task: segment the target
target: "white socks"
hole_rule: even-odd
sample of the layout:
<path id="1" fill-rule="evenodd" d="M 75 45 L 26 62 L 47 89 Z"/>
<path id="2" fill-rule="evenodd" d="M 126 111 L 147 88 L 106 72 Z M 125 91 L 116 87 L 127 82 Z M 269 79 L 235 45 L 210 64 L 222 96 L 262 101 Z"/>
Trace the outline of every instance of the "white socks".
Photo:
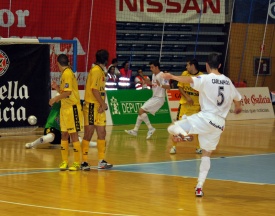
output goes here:
<path id="1" fill-rule="evenodd" d="M 55 137 L 53 133 L 49 133 L 39 138 L 33 142 L 32 141 L 32 146 L 35 147 L 35 146 L 40 144 L 49 143 L 53 141 Z"/>
<path id="2" fill-rule="evenodd" d="M 201 161 L 199 174 L 197 188 L 202 188 L 205 181 L 208 173 L 210 169 L 211 164 L 210 161 L 210 157 L 204 156 L 205 157 L 201 157 Z"/>
<path id="3" fill-rule="evenodd" d="M 168 128 L 168 132 L 173 135 L 177 135 L 181 134 L 185 136 L 189 135 L 178 125 L 174 124 L 175 125 L 170 125 Z"/>
<path id="4" fill-rule="evenodd" d="M 133 130 L 136 131 L 138 131 L 140 126 L 142 122 L 143 121 L 144 121 L 148 128 L 148 129 L 152 129 L 153 128 L 148 117 L 147 113 L 143 113 L 142 115 L 138 115 L 137 119 L 136 124 Z"/>

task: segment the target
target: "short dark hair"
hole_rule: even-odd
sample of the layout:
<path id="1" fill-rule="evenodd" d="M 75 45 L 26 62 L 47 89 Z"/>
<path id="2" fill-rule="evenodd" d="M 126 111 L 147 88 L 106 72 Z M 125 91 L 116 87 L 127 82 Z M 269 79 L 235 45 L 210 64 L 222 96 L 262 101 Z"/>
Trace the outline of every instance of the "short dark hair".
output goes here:
<path id="1" fill-rule="evenodd" d="M 101 49 L 97 51 L 96 54 L 96 63 L 101 64 L 106 64 L 108 60 L 109 56 L 109 55 L 108 51 L 104 49 Z"/>
<path id="2" fill-rule="evenodd" d="M 62 66 L 69 66 L 69 61 L 68 56 L 64 54 L 60 54 L 57 58 L 57 62 Z"/>
<path id="3" fill-rule="evenodd" d="M 221 55 L 220 55 L 217 53 L 212 53 L 208 55 L 208 59 L 207 62 L 210 68 L 213 69 L 218 69 L 220 64 L 221 64 Z"/>
<path id="4" fill-rule="evenodd" d="M 195 59 L 193 59 L 189 61 L 189 62 L 190 65 L 194 65 L 197 71 L 198 70 L 199 72 L 199 64 L 197 60 Z"/>
<path id="5" fill-rule="evenodd" d="M 111 63 L 113 64 L 118 62 L 117 58 L 112 59 L 112 62 Z"/>
<path id="6" fill-rule="evenodd" d="M 124 61 L 122 64 L 123 69 L 127 63 L 130 63 L 128 61 Z"/>
<path id="7" fill-rule="evenodd" d="M 149 65 L 153 65 L 158 67 L 159 68 L 160 68 L 160 64 L 159 61 L 155 60 L 156 61 L 151 61 L 150 60 Z"/>
<path id="8" fill-rule="evenodd" d="M 108 73 L 110 73 L 111 69 L 114 68 L 115 70 L 115 66 L 110 66 L 108 70 Z"/>

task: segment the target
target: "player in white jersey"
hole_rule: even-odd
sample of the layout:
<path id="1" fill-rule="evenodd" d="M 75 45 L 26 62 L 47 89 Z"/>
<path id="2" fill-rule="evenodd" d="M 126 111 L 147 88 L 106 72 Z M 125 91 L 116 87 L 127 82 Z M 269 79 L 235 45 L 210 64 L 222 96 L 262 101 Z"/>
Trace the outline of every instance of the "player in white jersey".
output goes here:
<path id="1" fill-rule="evenodd" d="M 233 100 L 235 107 L 234 113 L 238 114 L 242 111 L 241 104 L 241 96 L 232 83 L 230 79 L 217 71 L 221 65 L 221 60 L 220 55 L 213 53 L 208 56 L 208 60 L 206 64 L 208 75 L 201 75 L 197 77 L 192 77 L 176 76 L 169 74 L 163 74 L 164 79 L 173 79 L 185 83 L 190 83 L 191 87 L 198 91 L 199 91 L 199 100 L 201 107 L 201 111 L 190 116 L 186 116 L 181 120 L 177 121 L 168 127 L 168 132 L 173 135 L 173 141 L 183 141 L 194 134 L 198 134 L 199 143 L 202 150 L 201 164 L 200 165 L 198 181 L 195 191 L 196 196 L 200 197 L 203 196 L 202 188 L 210 168 L 210 154 L 215 150 L 225 126 L 225 119 L 230 109 Z"/>
<path id="2" fill-rule="evenodd" d="M 148 128 L 148 131 L 146 139 L 148 139 L 152 136 L 156 129 L 152 127 L 152 126 L 148 117 L 147 113 L 151 113 L 153 115 L 161 108 L 165 101 L 165 97 L 166 91 L 170 89 L 169 81 L 163 78 L 162 76 L 163 72 L 161 71 L 160 70 L 160 63 L 157 61 L 153 61 L 149 63 L 150 67 L 150 69 L 153 73 L 152 77 L 152 81 L 148 80 L 146 80 L 147 84 L 150 84 L 152 87 L 153 94 L 151 98 L 145 102 L 139 110 L 138 115 L 134 129 L 130 130 L 125 130 L 126 133 L 130 135 L 137 136 L 138 131 L 141 124 L 144 121 Z"/>

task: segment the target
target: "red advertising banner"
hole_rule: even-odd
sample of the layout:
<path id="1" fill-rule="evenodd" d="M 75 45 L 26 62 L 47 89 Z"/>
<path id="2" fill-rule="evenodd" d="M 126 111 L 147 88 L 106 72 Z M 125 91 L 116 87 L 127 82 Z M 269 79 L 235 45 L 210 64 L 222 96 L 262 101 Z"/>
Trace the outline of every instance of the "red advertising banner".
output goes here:
<path id="1" fill-rule="evenodd" d="M 12 1 L 8 0 L 1 0 L 0 9 L 0 37 L 8 38 L 12 37 L 19 38 L 56 39 L 61 40 L 77 40 L 78 44 L 78 69 L 79 85 L 85 85 L 85 80 L 86 72 L 89 71 L 92 64 L 95 60 L 95 52 L 99 49 L 107 49 L 110 54 L 110 60 L 116 56 L 116 13 L 115 1 L 103 0 L 46 0 L 37 0 L 33 1 L 29 0 Z M 70 55 L 70 49 L 60 47 L 62 48 L 54 50 L 56 55 L 63 53 Z"/>

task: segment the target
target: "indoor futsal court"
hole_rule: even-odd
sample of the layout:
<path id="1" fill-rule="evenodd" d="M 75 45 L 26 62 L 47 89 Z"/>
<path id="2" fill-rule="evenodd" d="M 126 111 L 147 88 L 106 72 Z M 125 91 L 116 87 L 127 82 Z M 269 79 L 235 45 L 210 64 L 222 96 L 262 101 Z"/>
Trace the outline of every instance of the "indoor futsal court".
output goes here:
<path id="1" fill-rule="evenodd" d="M 204 197 L 200 198 L 195 197 L 194 190 L 198 173 L 200 155 L 195 153 L 196 144 L 189 142 L 178 143 L 177 154 L 173 155 L 169 154 L 171 143 L 167 130 L 168 123 L 155 125 L 157 130 L 150 140 L 146 140 L 147 128 L 143 124 L 137 137 L 131 137 L 123 131 L 131 126 L 107 126 L 107 145 L 106 159 L 115 166 L 109 170 L 97 170 L 97 147 L 90 147 L 89 154 L 89 161 L 94 168 L 90 171 L 59 171 L 59 165 L 61 158 L 59 145 L 42 144 L 35 149 L 25 149 L 25 143 L 33 140 L 42 135 L 42 130 L 38 129 L 28 134 L 11 135 L 2 133 L 0 138 L 1 164 L 0 182 L 2 186 L 0 202 L 1 207 L 0 211 L 1 215 L 67 215 L 106 215 L 110 216 L 193 215 L 205 216 L 220 215 L 273 215 L 273 211 L 275 184 L 275 129 L 274 119 L 264 120 L 227 121 L 225 129 L 217 149 L 212 155 L 211 168 L 204 187 Z"/>

